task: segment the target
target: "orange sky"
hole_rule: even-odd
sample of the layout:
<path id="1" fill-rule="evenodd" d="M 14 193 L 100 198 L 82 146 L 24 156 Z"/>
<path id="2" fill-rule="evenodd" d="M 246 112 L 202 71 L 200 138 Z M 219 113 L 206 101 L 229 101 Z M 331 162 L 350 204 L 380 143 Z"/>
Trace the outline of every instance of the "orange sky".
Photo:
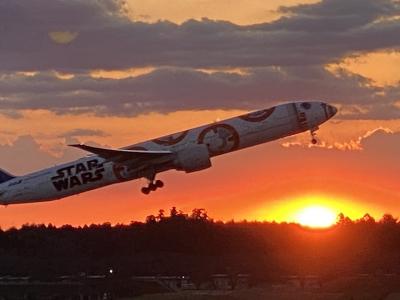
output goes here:
<path id="1" fill-rule="evenodd" d="M 164 5 L 158 0 L 128 0 L 127 5 L 131 18 L 147 22 L 154 22 L 158 20 L 167 20 L 178 23 L 182 23 L 188 19 L 200 19 L 204 17 L 212 19 L 227 20 L 239 24 L 249 24 L 260 23 L 278 18 L 281 15 L 276 11 L 280 5 L 294 5 L 300 3 L 315 3 L 319 0 L 282 0 L 276 1 L 250 0 L 237 0 L 233 2 L 229 0 L 189 0 L 177 0 L 169 1 L 168 5 Z"/>
<path id="2" fill-rule="evenodd" d="M 332 121 L 321 127 L 319 138 L 328 144 L 320 147 L 308 148 L 308 134 L 275 142 L 219 157 L 213 160 L 213 168 L 192 175 L 171 171 L 158 176 L 166 182 L 166 187 L 146 197 L 140 193 L 140 187 L 145 184 L 144 180 L 120 184 L 53 202 L 11 206 L 0 209 L 1 222 L 4 227 L 40 222 L 58 224 L 71 223 L 77 225 L 102 222 L 125 223 L 134 220 L 143 220 L 146 216 L 157 212 L 159 208 L 168 209 L 174 205 L 187 212 L 194 208 L 206 208 L 214 218 L 225 220 L 235 219 L 293 221 L 295 213 L 303 207 L 318 204 L 328 207 L 338 213 L 343 212 L 353 218 L 357 218 L 368 212 L 378 217 L 387 211 L 400 216 L 400 210 L 397 204 L 400 199 L 398 178 L 399 166 L 396 162 L 393 149 L 378 149 L 382 143 L 391 148 L 398 136 L 380 131 L 364 139 L 361 134 L 377 127 L 380 122 L 352 121 L 337 123 Z M 94 117 L 82 121 L 82 127 L 89 128 L 93 124 L 111 135 L 100 138 L 80 138 L 81 142 L 93 141 L 115 147 L 188 127 L 231 115 L 238 112 L 213 111 L 209 112 L 184 112 L 167 115 L 152 115 L 126 119 L 122 118 L 100 125 L 101 119 Z M 50 159 L 49 149 L 63 151 L 65 140 L 53 137 L 58 132 L 64 132 L 74 127 L 71 117 L 55 117 L 48 114 L 47 118 L 55 120 L 50 131 L 45 129 L 47 123 L 23 119 L 9 120 L 10 130 L 27 122 L 33 126 L 21 134 L 29 134 L 39 141 L 37 145 L 30 142 L 16 143 L 12 151 L 17 147 L 23 148 L 16 152 L 17 156 L 27 151 L 32 154 L 20 158 L 18 163 L 3 157 L 2 165 L 11 171 L 34 170 L 40 166 L 44 167 L 55 162 L 71 159 L 82 154 L 79 150 L 71 149 L 62 157 Z M 395 131 L 399 129 L 399 122 L 390 121 L 380 124 Z M 298 140 L 303 146 L 282 147 L 283 143 L 293 143 Z M 343 145 L 352 145 L 356 148 L 341 150 Z M 42 145 L 44 150 L 36 149 Z M 156 124 L 163 124 L 162 129 Z"/>
<path id="3" fill-rule="evenodd" d="M 296 214 L 305 207 L 315 205 L 325 206 L 336 214 L 342 212 L 355 219 L 367 212 L 378 218 L 386 211 L 400 217 L 400 157 L 400 118 L 385 116 L 386 110 L 376 110 L 380 113 L 369 117 L 368 110 L 379 102 L 365 104 L 355 103 L 336 103 L 340 109 L 338 116 L 322 126 L 318 134 L 321 144 L 310 148 L 308 133 L 223 156 L 213 160 L 213 168 L 191 175 L 173 171 L 162 174 L 158 177 L 166 182 L 166 187 L 148 196 L 141 195 L 140 188 L 145 184 L 144 180 L 120 184 L 53 202 L 11 206 L 0 209 L 0 227 L 6 228 L 27 223 L 44 223 L 81 225 L 91 223 L 127 223 L 133 220 L 144 220 L 147 215 L 156 214 L 159 208 L 169 210 L 173 205 L 188 213 L 194 208 L 205 208 L 213 218 L 220 220 L 255 220 L 297 221 Z M 13 108 L 4 110 L 0 117 L 0 124 L 6 124 L 0 131 L 0 166 L 14 174 L 21 174 L 79 157 L 86 154 L 65 145 L 72 142 L 95 143 L 110 147 L 119 147 L 237 115 L 248 110 L 236 108 L 231 110 L 225 108 L 190 109 L 178 107 L 167 112 L 146 112 L 134 115 L 82 113 L 59 113 L 58 109 L 28 108 L 18 109 L 18 100 Z M 222 1 L 172 0 L 167 7 L 156 0 L 149 1 L 129 0 L 124 8 L 131 19 L 153 23 L 160 19 L 180 23 L 191 18 L 199 19 L 206 17 L 246 25 L 274 21 L 283 15 L 276 11 L 280 5 L 290 5 L 319 2 L 294 0 L 264 1 Z M 397 51 L 378 50 L 350 53 L 322 66 L 334 77 L 342 77 L 343 72 L 369 80 L 367 85 L 378 89 L 398 86 L 400 79 L 400 57 Z M 142 66 L 127 65 L 122 68 L 94 68 L 87 70 L 88 76 L 100 80 L 123 80 L 153 75 L 158 65 Z M 49 30 L 49 36 L 57 47 L 68 47 L 80 41 L 79 31 L 62 29 Z M 222 68 L 189 67 L 202 73 L 234 76 L 247 74 L 248 68 L 232 65 Z M 82 70 L 50 70 L 66 87 Z M 15 73 L 27 82 L 43 71 L 26 70 Z M 72 133 L 77 129 L 98 131 L 81 135 Z M 274 65 L 274 71 L 285 72 Z M 380 95 L 390 92 L 377 90 Z M 273 99 L 277 104 L 281 99 Z M 218 79 L 223 82 L 225 77 Z"/>

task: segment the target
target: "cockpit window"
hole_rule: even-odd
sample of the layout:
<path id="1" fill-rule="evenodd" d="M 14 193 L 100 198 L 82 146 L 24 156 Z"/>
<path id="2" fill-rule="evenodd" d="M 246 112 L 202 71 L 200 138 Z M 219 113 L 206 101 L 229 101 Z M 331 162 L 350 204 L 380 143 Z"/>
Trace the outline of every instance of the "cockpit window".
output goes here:
<path id="1" fill-rule="evenodd" d="M 307 102 L 303 102 L 301 105 L 304 109 L 308 109 L 307 110 L 311 108 L 311 104 Z"/>

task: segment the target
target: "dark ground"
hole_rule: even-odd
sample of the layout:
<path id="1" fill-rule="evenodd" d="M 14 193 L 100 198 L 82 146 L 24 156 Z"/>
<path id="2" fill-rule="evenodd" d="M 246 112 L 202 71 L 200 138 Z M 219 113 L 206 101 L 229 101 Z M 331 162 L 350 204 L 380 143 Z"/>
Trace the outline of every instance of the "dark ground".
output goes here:
<path id="1" fill-rule="evenodd" d="M 389 214 L 377 222 L 367 214 L 361 219 L 353 221 L 341 215 L 336 226 L 326 230 L 309 230 L 295 224 L 259 222 L 214 222 L 203 209 L 196 209 L 189 215 L 172 208 L 167 217 L 162 210 L 155 216 L 148 216 L 146 223 L 134 222 L 128 225 L 111 226 L 110 224 L 94 225 L 76 228 L 69 226 L 59 228 L 49 225 L 26 225 L 19 229 L 12 229 L 0 232 L 0 276 L 26 276 L 32 281 L 50 282 L 61 276 L 106 276 L 107 280 L 125 280 L 134 276 L 190 276 L 195 288 L 201 288 L 213 274 L 227 274 L 235 288 L 235 279 L 238 274 L 249 274 L 250 291 L 226 291 L 221 295 L 215 295 L 216 299 L 241 299 L 243 293 L 252 293 L 254 299 L 270 294 L 271 299 L 291 299 L 289 295 L 299 296 L 304 294 L 305 299 L 320 299 L 321 293 L 334 299 L 352 299 L 334 297 L 351 297 L 353 287 L 357 293 L 365 291 L 365 297 L 356 299 L 382 299 L 400 286 L 400 282 L 394 274 L 400 273 L 400 224 Z M 302 277 L 311 275 L 318 277 L 323 286 L 315 291 L 304 290 L 293 291 L 287 286 L 278 291 L 273 286 L 285 285 L 285 279 L 290 275 Z M 172 295 L 173 299 L 184 299 L 190 294 L 193 299 L 202 299 L 202 291 L 188 292 Z"/>

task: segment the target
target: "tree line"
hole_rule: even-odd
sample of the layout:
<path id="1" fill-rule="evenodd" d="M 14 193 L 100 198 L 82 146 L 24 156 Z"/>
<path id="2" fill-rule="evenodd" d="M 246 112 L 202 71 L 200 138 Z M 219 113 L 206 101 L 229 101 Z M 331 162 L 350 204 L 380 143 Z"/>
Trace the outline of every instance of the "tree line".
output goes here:
<path id="1" fill-rule="evenodd" d="M 153 275 L 188 275 L 194 278 L 204 278 L 216 273 L 233 274 L 245 273 L 261 280 L 274 279 L 289 275 L 317 275 L 327 277 L 365 273 L 393 273 L 400 272 L 400 222 L 388 213 L 378 220 L 367 214 L 362 219 L 352 220 L 340 213 L 336 224 L 327 230 L 312 230 L 293 223 L 234 221 L 226 222 L 216 221 L 209 217 L 205 209 L 194 209 L 191 213 L 187 214 L 173 207 L 168 213 L 163 210 L 147 217 L 145 222 L 132 222 L 127 225 L 112 225 L 108 223 L 79 227 L 27 224 L 18 229 L 14 228 L 0 231 L 0 275 L 26 276 L 49 279 L 64 275 L 89 274 L 108 274 L 111 268 L 114 276 Z"/>

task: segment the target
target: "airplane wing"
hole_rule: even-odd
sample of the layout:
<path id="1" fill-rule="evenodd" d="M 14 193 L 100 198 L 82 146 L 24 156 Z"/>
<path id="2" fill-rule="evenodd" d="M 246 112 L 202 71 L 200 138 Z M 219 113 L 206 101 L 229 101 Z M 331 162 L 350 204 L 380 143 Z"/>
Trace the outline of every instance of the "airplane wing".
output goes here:
<path id="1" fill-rule="evenodd" d="M 108 160 L 119 163 L 136 160 L 147 160 L 164 157 L 171 155 L 174 152 L 168 151 L 161 151 L 139 150 L 135 150 L 113 149 L 103 148 L 90 146 L 82 144 L 73 144 L 69 146 L 81 149 L 90 152 Z"/>

